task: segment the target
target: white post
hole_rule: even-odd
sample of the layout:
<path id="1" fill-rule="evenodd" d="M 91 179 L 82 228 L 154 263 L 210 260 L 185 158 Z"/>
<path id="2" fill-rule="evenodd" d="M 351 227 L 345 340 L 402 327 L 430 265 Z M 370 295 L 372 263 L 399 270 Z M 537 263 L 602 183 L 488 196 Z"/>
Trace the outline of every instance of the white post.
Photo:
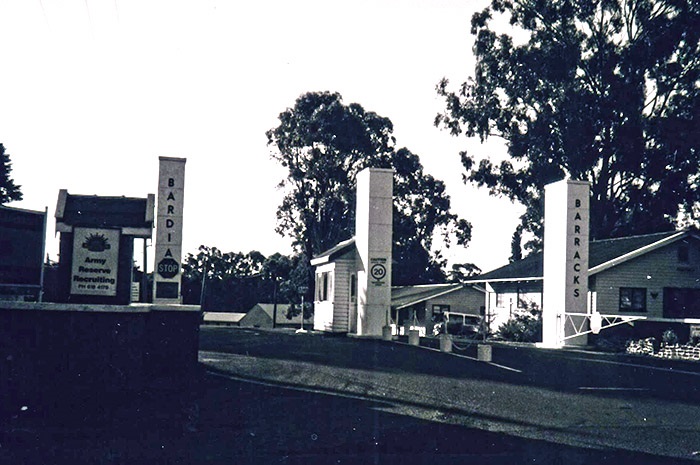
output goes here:
<path id="1" fill-rule="evenodd" d="M 303 323 L 304 315 L 304 296 L 302 293 L 301 300 L 301 304 L 300 323 L 300 332 L 305 332 L 304 329 Z"/>
<path id="2" fill-rule="evenodd" d="M 304 316 L 304 300 L 305 294 L 308 290 L 308 286 L 299 286 L 297 290 L 301 296 L 301 302 L 300 325 L 300 329 L 297 330 L 296 333 L 306 333 L 306 330 L 304 328 L 303 322 Z"/>
<path id="3" fill-rule="evenodd" d="M 565 179 L 545 186 L 544 269 L 543 298 L 543 338 L 542 345 L 546 347 L 560 347 L 565 344 L 564 337 L 575 332 L 572 328 L 566 327 L 566 313 L 586 313 L 588 288 L 589 222 L 589 186 L 588 182 Z M 567 340 L 567 344 L 576 345 L 585 344 L 586 337 Z"/>
<path id="4" fill-rule="evenodd" d="M 391 297 L 392 245 L 393 169 L 368 168 L 357 174 L 357 195 L 355 240 L 361 263 L 360 269 L 357 274 L 358 288 L 357 335 L 383 336 L 383 326 L 388 325 Z"/>
<path id="5" fill-rule="evenodd" d="M 159 175 L 157 209 L 157 218 L 154 272 L 154 303 L 181 304 L 181 268 L 184 192 L 185 164 L 187 159 L 181 158 L 159 157 Z"/>

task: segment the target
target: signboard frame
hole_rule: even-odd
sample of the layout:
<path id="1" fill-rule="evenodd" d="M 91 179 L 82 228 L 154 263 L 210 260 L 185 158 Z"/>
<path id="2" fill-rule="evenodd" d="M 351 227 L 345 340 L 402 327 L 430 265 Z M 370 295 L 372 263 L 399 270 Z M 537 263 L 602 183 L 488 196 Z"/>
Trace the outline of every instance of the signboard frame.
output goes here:
<path id="1" fill-rule="evenodd" d="M 115 297 L 117 292 L 119 269 L 119 252 L 121 237 L 121 230 L 113 228 L 98 228 L 77 227 L 73 228 L 73 245 L 72 262 L 70 278 L 70 295 L 83 295 Z"/>

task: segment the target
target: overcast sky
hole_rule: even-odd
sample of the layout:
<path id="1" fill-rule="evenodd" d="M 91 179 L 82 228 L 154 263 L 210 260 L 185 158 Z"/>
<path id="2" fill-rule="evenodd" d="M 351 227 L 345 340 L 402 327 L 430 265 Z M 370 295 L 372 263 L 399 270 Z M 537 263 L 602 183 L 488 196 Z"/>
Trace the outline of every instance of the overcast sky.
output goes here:
<path id="1" fill-rule="evenodd" d="M 510 252 L 510 238 L 521 209 L 462 183 L 458 151 L 504 156 L 498 141 L 483 145 L 462 137 L 458 139 L 433 126 L 433 118 L 444 107 L 434 88 L 443 76 L 457 86 L 473 71 L 469 25 L 471 15 L 487 2 L 462 0 L 242 1 L 7 0 L 0 2 L 0 139 L 11 156 L 14 181 L 21 185 L 25 200 L 9 206 L 54 212 L 59 188 L 75 194 L 142 196 L 157 192 L 158 156 L 187 157 L 183 255 L 196 252 L 200 243 L 233 252 L 291 253 L 290 241 L 275 234 L 275 212 L 283 194 L 275 187 L 286 173 L 270 159 L 265 131 L 277 125 L 277 116 L 306 91 L 339 91 L 347 105 L 354 102 L 393 121 L 398 148 L 404 146 L 419 155 L 427 172 L 446 182 L 455 212 L 473 224 L 473 240 L 468 250 L 454 248 L 446 254 L 454 262 L 473 262 L 486 271 L 506 263 Z M 55 259 L 59 243 L 49 222 L 48 252 Z"/>

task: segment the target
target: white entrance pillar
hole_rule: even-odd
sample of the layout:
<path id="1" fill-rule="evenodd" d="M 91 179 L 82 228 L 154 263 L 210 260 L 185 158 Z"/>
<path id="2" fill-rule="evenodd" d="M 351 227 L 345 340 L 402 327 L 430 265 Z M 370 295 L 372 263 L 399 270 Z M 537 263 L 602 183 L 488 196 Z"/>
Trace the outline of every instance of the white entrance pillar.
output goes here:
<path id="1" fill-rule="evenodd" d="M 358 287 L 357 292 L 357 334 L 367 336 L 382 336 L 382 327 L 388 323 L 391 298 L 393 177 L 393 169 L 368 168 L 357 174 L 357 191 L 355 240 L 360 259 L 360 264 L 357 276 Z"/>
<path id="2" fill-rule="evenodd" d="M 543 338 L 542 345 L 546 347 L 560 347 L 564 345 L 580 345 L 586 343 L 586 336 L 565 340 L 566 336 L 575 333 L 572 323 L 566 324 L 567 320 L 565 313 L 574 313 L 583 314 L 587 312 L 589 237 L 589 182 L 565 179 L 545 186 L 544 263 L 543 304 Z"/>
<path id="3" fill-rule="evenodd" d="M 157 218 L 155 252 L 154 273 L 154 303 L 181 304 L 181 267 L 184 191 L 185 170 L 186 158 L 159 157 L 159 175 L 157 209 Z"/>

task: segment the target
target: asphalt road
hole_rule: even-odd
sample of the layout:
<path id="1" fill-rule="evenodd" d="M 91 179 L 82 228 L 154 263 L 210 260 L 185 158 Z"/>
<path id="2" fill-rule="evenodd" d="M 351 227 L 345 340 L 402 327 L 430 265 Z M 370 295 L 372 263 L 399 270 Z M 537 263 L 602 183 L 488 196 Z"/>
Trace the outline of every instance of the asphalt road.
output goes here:
<path id="1" fill-rule="evenodd" d="M 37 399 L 0 417 L 0 464 L 149 464 L 218 465 L 241 464 L 460 464 L 499 465 L 530 464 L 663 465 L 700 463 L 700 406 L 698 402 L 700 364 L 594 354 L 572 351 L 547 351 L 501 344 L 493 347 L 493 363 L 475 361 L 476 348 L 467 346 L 456 355 L 394 342 L 279 330 L 274 331 L 203 327 L 200 340 L 200 374 L 178 387 L 158 384 L 142 392 L 86 392 L 49 401 Z"/>
<path id="2" fill-rule="evenodd" d="M 237 427 L 238 448 L 228 452 L 240 462 L 259 463 L 445 463 L 541 463 L 652 464 L 697 463 L 700 459 L 700 364 L 594 354 L 571 351 L 550 351 L 499 345 L 493 347 L 493 363 L 475 361 L 475 348 L 465 348 L 461 356 L 397 343 L 308 333 L 203 327 L 200 340 L 200 361 L 207 370 L 208 387 L 225 385 L 231 397 L 215 407 Z"/>

